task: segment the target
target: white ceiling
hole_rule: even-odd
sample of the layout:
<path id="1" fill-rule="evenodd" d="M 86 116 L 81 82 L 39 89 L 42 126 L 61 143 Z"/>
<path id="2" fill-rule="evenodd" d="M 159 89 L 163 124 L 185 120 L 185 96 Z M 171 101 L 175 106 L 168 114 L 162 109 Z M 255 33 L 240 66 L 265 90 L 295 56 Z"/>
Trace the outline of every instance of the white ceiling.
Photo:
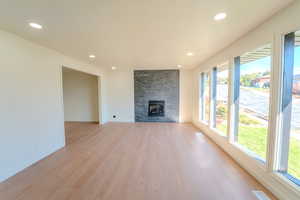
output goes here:
<path id="1" fill-rule="evenodd" d="M 119 68 L 126 68 L 130 67 L 137 68 L 167 68 L 180 65 L 186 68 L 193 67 L 222 49 L 292 2 L 294 0 L 0 0 L 0 28 L 17 34 L 25 38 L 59 51 L 66 55 L 91 62 L 101 67 L 117 66 Z M 220 12 L 226 12 L 228 16 L 224 21 L 217 22 L 213 20 L 214 15 Z M 44 26 L 43 30 L 31 29 L 27 23 L 32 21 L 39 23 Z M 88 54 L 96 54 L 96 58 L 93 62 L 88 58 Z M 194 52 L 195 56 L 191 57 L 185 56 L 188 51 Z"/>

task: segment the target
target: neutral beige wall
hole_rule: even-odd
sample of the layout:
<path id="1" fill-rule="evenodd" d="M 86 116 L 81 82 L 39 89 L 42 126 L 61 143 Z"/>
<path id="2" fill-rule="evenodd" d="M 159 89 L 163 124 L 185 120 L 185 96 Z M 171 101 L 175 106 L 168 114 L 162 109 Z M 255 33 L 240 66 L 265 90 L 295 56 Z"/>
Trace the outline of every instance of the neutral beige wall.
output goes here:
<path id="1" fill-rule="evenodd" d="M 95 74 L 101 75 L 100 71 L 95 67 L 86 63 L 65 56 L 57 52 L 25 40 L 13 34 L 2 31 L 0 31 L 0 133 L 0 182 L 11 176 L 46 156 L 61 148 L 65 145 L 63 106 L 62 90 L 61 71 L 62 65 Z"/>
<path id="2" fill-rule="evenodd" d="M 183 123 L 188 122 L 192 122 L 192 109 L 193 109 L 192 105 L 193 101 L 192 102 L 193 88 L 193 70 L 180 70 L 180 112 L 179 121 Z"/>
<path id="3" fill-rule="evenodd" d="M 64 111 L 64 117 L 65 121 L 70 121 L 93 122 L 99 122 L 98 105 L 98 81 L 97 76 L 91 75 L 81 72 L 73 70 L 63 70 L 63 89 Z"/>

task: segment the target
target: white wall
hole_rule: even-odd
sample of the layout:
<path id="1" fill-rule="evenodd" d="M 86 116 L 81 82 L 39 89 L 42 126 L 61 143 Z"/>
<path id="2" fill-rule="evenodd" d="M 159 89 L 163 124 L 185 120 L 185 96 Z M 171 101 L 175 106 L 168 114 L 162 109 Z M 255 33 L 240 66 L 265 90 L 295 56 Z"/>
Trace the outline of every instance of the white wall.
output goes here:
<path id="1" fill-rule="evenodd" d="M 107 95 L 109 104 L 108 109 L 107 117 L 108 121 L 130 122 L 134 122 L 134 93 L 133 70 L 111 70 L 107 72 Z M 113 118 L 113 115 L 116 115 L 116 118 Z"/>
<path id="2" fill-rule="evenodd" d="M 107 75 L 106 71 L 102 71 L 101 74 L 101 76 L 98 76 L 98 102 L 99 110 L 99 122 L 100 124 L 104 124 L 108 122 L 109 121 L 108 117 L 109 109 L 108 111 L 109 105 L 109 99 L 107 95 L 108 95 L 108 82 Z"/>
<path id="3" fill-rule="evenodd" d="M 0 91 L 1 95 L 0 102 L 0 170 L 0 182 L 48 155 L 61 148 L 65 145 L 64 126 L 64 116 L 62 82 L 62 65 L 75 70 L 97 75 L 99 80 L 98 82 L 99 105 L 101 112 L 99 114 L 99 119 L 101 123 L 105 123 L 109 121 L 134 122 L 134 93 L 133 70 L 102 71 L 95 66 L 64 56 L 57 52 L 25 40 L 13 34 L 2 31 L 0 31 Z M 180 118 L 182 122 L 190 122 L 192 117 L 190 112 L 192 104 L 191 82 L 192 70 L 181 70 L 180 81 Z M 67 113 L 67 119 L 74 121 Z M 115 119 L 111 116 L 116 115 Z"/>
<path id="4" fill-rule="evenodd" d="M 64 126 L 62 98 L 61 66 L 64 65 L 79 70 L 99 75 L 101 74 L 99 70 L 93 66 L 87 64 L 62 55 L 52 50 L 39 46 L 7 32 L 0 31 L 0 92 L 1 96 L 0 101 L 0 181 L 2 181 L 46 156 L 57 150 L 65 145 Z"/>
<path id="5" fill-rule="evenodd" d="M 191 70 L 180 70 L 180 112 L 179 121 L 183 123 L 186 122 L 192 122 L 192 113 L 193 87 L 193 71 Z"/>
<path id="6" fill-rule="evenodd" d="M 98 81 L 97 76 L 91 75 L 81 72 L 73 70 L 63 70 L 63 90 L 64 112 L 64 117 L 65 121 L 93 122 L 99 122 L 98 105 Z"/>
<path id="7" fill-rule="evenodd" d="M 13 34 L 2 31 L 0 31 L 0 95 L 1 93 L 0 103 L 0 181 L 2 181 L 50 154 L 61 148 L 65 145 L 64 126 L 63 90 L 62 89 L 62 66 L 63 66 L 98 76 L 98 96 L 100 110 L 99 117 L 100 123 L 105 123 L 111 121 L 130 122 L 134 122 L 134 91 L 133 70 L 118 70 L 114 71 L 110 70 L 101 70 L 95 66 L 65 56 L 57 52 L 25 40 Z M 191 114 L 192 98 L 192 87 L 191 70 L 181 70 L 180 77 L 180 118 L 182 122 L 190 122 L 192 118 Z M 115 119 L 111 116 L 116 115 Z"/>
<path id="8" fill-rule="evenodd" d="M 134 122 L 134 77 L 133 70 L 121 70 L 117 69 L 108 71 L 106 75 L 107 81 L 107 93 L 106 95 L 108 99 L 107 101 L 109 102 L 107 116 L 107 121 L 132 122 Z M 192 70 L 180 70 L 180 122 L 191 122 L 192 118 L 192 79 Z M 117 115 L 114 120 L 113 115 Z"/>
<path id="9" fill-rule="evenodd" d="M 272 43 L 274 55 L 273 60 L 273 67 L 272 77 L 273 75 L 272 88 L 273 97 L 271 100 L 271 112 L 273 116 L 277 116 L 276 112 L 278 99 L 278 92 L 276 92 L 279 87 L 279 71 L 281 60 L 281 56 L 280 56 L 282 41 L 281 39 L 283 34 L 297 30 L 300 30 L 300 21 L 298 20 L 300 17 L 300 1 L 295 1 L 292 5 L 278 13 L 270 19 L 222 51 L 213 56 L 198 67 L 193 72 L 194 76 L 193 84 L 194 88 L 193 95 L 193 123 L 201 129 L 206 134 L 211 138 L 227 152 L 242 166 L 247 170 L 276 195 L 281 199 L 286 200 L 293 200 L 300 199 L 300 188 L 290 183 L 283 178 L 272 173 L 271 162 L 270 162 L 265 166 L 253 159 L 234 145 L 228 142 L 228 140 L 220 136 L 198 120 L 198 100 L 199 92 L 198 83 L 200 72 L 211 68 L 230 59 L 232 61 L 235 56 L 239 56 L 245 52 L 256 48 L 267 43 Z M 275 141 L 276 125 L 270 124 L 271 129 L 269 137 L 269 140 L 271 144 Z M 270 119 L 271 123 L 275 122 L 275 119 Z"/>

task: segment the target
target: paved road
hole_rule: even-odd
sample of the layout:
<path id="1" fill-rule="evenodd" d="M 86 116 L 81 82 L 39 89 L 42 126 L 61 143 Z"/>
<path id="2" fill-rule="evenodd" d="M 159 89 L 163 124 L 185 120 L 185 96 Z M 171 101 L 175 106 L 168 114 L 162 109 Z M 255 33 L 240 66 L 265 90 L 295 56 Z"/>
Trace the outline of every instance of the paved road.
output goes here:
<path id="1" fill-rule="evenodd" d="M 254 90 L 249 89 L 241 88 L 240 93 L 240 106 L 247 108 L 253 111 L 265 116 L 268 114 L 269 110 L 269 97 L 267 93 L 261 92 Z M 295 128 L 300 129 L 300 99 L 293 98 L 293 102 L 292 123 L 292 128 Z M 217 95 L 218 99 L 225 100 L 226 100 L 228 95 L 227 92 L 227 87 L 224 85 L 218 85 L 217 91 Z"/>

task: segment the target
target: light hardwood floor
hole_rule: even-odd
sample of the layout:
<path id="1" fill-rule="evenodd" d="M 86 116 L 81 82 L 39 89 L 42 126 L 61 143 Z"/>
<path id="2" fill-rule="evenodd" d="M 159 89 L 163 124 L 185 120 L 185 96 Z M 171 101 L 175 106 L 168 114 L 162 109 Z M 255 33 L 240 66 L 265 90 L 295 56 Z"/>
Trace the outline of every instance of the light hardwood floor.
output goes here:
<path id="1" fill-rule="evenodd" d="M 256 200 L 251 191 L 256 190 L 264 190 L 272 199 L 276 199 L 252 177 L 242 169 L 225 153 L 190 124 L 150 123 L 109 123 L 99 128 L 98 124 L 88 123 L 74 123 L 66 125 L 67 139 L 67 146 L 43 160 L 28 168 L 15 176 L 0 184 L 0 200 L 7 200 Z"/>

